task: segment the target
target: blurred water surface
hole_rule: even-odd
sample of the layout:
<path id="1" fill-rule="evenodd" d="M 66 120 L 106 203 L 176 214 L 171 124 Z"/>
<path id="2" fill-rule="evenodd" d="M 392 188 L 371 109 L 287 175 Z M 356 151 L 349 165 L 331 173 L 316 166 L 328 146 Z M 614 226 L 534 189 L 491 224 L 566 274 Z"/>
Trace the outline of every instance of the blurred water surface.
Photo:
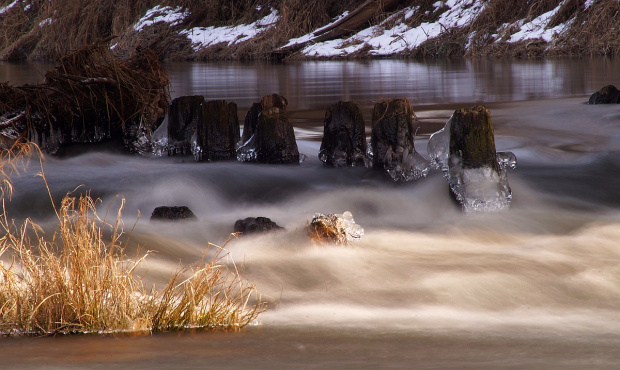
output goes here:
<path id="1" fill-rule="evenodd" d="M 241 120 L 249 106 L 264 94 L 279 93 L 287 98 L 300 149 L 308 158 L 299 166 L 267 166 L 231 162 L 195 163 L 189 158 L 143 158 L 99 150 L 65 158 L 46 157 L 44 169 L 55 199 L 83 184 L 106 205 L 120 195 L 126 197 L 125 225 L 138 221 L 131 240 L 157 252 L 140 270 L 148 282 L 161 283 L 178 264 L 198 261 L 208 241 L 223 244 L 237 219 L 265 215 L 287 229 L 283 233 L 237 239 L 226 245 L 234 259 L 272 307 L 251 327 L 240 333 L 187 333 L 137 337 L 3 338 L 0 353 L 8 368 L 166 368 L 170 367 L 345 368 L 610 368 L 620 361 L 620 245 L 620 106 L 590 106 L 585 104 L 590 94 L 608 83 L 620 84 L 620 62 L 607 59 L 574 60 L 413 62 L 396 60 L 357 62 L 299 62 L 281 65 L 221 63 L 168 63 L 171 96 L 204 95 L 207 100 L 222 99 L 237 102 Z M 356 100 L 363 106 L 369 128 L 372 102 L 387 97 L 408 97 L 422 126 L 414 145 L 424 156 L 428 134 L 444 124 L 454 109 L 484 102 L 491 110 L 498 150 L 515 152 L 519 167 L 508 174 L 514 197 L 510 211 L 466 216 L 451 202 L 443 176 L 436 172 L 417 182 L 397 186 L 363 168 L 326 169 L 317 158 L 325 108 L 339 100 Z M 307 239 L 303 228 L 315 212 L 340 213 L 349 210 L 367 234 L 349 247 L 316 246 Z M 35 163 L 15 180 L 16 193 L 6 208 L 13 217 L 31 216 L 43 224 L 54 217 Z M 158 205 L 188 205 L 200 221 L 185 224 L 159 225 L 148 222 L 149 213 Z M 32 66 L 0 63 L 0 79 L 18 83 L 36 83 L 41 77 Z"/>

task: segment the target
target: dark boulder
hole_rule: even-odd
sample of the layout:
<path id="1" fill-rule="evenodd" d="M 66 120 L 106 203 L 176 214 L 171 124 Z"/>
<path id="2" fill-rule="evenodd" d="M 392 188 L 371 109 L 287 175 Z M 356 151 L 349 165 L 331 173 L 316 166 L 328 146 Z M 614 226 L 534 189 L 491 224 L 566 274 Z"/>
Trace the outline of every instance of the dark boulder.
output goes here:
<path id="1" fill-rule="evenodd" d="M 384 100 L 376 103 L 373 110 L 371 143 L 373 151 L 373 168 L 386 173 L 395 181 L 408 181 L 424 177 L 429 171 L 429 162 L 416 152 L 414 146 L 414 111 L 407 98 Z"/>
<path id="2" fill-rule="evenodd" d="M 613 85 L 607 85 L 602 88 L 598 91 L 591 95 L 589 99 L 588 104 L 616 104 L 620 103 L 620 91 Z"/>
<path id="3" fill-rule="evenodd" d="M 212 101 L 208 101 L 202 104 L 202 110 L 203 122 L 196 127 L 196 145 L 194 149 L 194 155 L 197 161 L 206 161 L 229 160 L 236 158 L 236 146 L 240 138 L 240 131 L 236 103 L 229 103 L 224 100 L 216 100 Z"/>
<path id="4" fill-rule="evenodd" d="M 203 121 L 203 109 L 202 105 L 205 101 L 203 96 L 182 96 L 176 98 L 171 102 L 168 113 L 168 125 L 167 129 L 168 139 L 168 155 L 189 155 L 191 151 L 192 138 L 196 131 L 197 126 Z"/>
<path id="5" fill-rule="evenodd" d="M 268 218 L 264 217 L 249 217 L 244 219 L 240 219 L 235 222 L 234 228 L 234 232 L 239 232 L 245 234 L 249 234 L 262 233 L 272 231 L 283 230 L 284 228 L 278 225 L 274 222 Z"/>
<path id="6" fill-rule="evenodd" d="M 197 219 L 193 212 L 186 206 L 160 206 L 156 207 L 152 213 L 150 220 L 167 221 L 192 220 L 196 220 Z"/>
<path id="7" fill-rule="evenodd" d="M 359 165 L 364 166 L 368 163 L 367 154 L 367 145 L 365 133 L 365 124 L 360 107 L 357 103 L 341 101 L 327 108 L 325 116 L 323 137 L 319 153 L 319 158 L 324 164 L 336 167 L 355 166 Z"/>
<path id="8" fill-rule="evenodd" d="M 260 112 L 251 111 L 252 117 L 246 116 L 246 122 L 252 122 L 256 118 L 256 124 L 251 137 L 247 139 L 239 149 L 237 153 L 237 158 L 242 161 L 272 164 L 299 164 L 299 160 L 300 156 L 295 138 L 293 126 L 289 123 L 286 111 L 287 102 L 285 98 L 276 94 L 266 95 L 261 101 Z M 246 138 L 245 130 L 252 131 L 251 125 L 247 130 L 244 126 L 244 138 Z M 252 108 L 258 108 L 255 104 Z"/>

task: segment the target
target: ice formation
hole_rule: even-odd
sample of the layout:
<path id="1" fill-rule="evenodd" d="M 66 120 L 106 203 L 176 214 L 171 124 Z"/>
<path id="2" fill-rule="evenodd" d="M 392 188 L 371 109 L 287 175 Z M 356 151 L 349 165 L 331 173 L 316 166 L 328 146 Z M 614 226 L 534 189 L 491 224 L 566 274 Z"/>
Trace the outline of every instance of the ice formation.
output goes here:
<path id="1" fill-rule="evenodd" d="M 245 143 L 241 143 L 237 151 L 237 160 L 241 162 L 253 162 L 257 160 L 257 156 L 255 138 L 256 134 L 253 134 Z"/>
<path id="2" fill-rule="evenodd" d="M 412 152 L 405 148 L 404 148 L 402 152 L 394 152 L 390 146 L 386 152 L 383 163 L 384 163 L 384 168 L 393 181 L 409 181 L 416 180 L 423 177 L 426 177 L 430 169 L 429 161 L 422 156 L 413 148 Z"/>

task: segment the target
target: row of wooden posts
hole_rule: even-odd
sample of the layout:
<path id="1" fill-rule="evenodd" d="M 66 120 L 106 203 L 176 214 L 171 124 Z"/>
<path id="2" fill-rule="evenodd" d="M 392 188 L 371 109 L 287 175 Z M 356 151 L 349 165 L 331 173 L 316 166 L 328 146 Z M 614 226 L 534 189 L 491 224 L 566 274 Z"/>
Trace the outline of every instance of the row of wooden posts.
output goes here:
<path id="1" fill-rule="evenodd" d="M 263 96 L 261 101 L 253 104 L 245 116 L 243 132 L 241 136 L 236 103 L 221 100 L 205 101 L 204 96 L 182 96 L 173 100 L 168 113 L 167 142 L 168 155 L 183 155 L 194 154 L 196 161 L 238 160 L 272 164 L 298 164 L 300 158 L 293 127 L 288 120 L 286 110 L 288 103 L 285 97 L 277 94 Z M 413 109 L 407 98 L 382 100 L 375 104 L 372 114 L 371 145 L 373 156 L 369 159 L 365 129 L 365 124 L 360 107 L 357 103 L 340 101 L 328 107 L 325 115 L 324 132 L 319 157 L 326 165 L 338 167 L 364 165 L 382 170 L 404 160 L 406 156 L 415 152 L 414 145 L 415 126 Z M 479 167 L 489 164 L 493 168 L 497 167 L 494 139 L 489 110 L 483 107 L 457 110 L 461 124 L 452 128 L 457 134 L 450 146 L 450 151 L 459 151 L 464 158 L 464 166 Z"/>

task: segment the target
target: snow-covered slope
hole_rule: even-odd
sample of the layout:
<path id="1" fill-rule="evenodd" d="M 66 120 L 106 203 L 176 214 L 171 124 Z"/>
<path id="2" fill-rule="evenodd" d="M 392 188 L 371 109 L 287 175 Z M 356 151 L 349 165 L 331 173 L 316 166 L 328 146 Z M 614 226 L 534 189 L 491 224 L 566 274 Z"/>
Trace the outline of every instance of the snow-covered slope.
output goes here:
<path id="1" fill-rule="evenodd" d="M 351 0 L 348 11 L 342 9 L 331 18 L 308 19 L 304 28 L 292 21 L 290 6 L 295 0 L 275 0 L 243 10 L 245 15 L 234 20 L 213 23 L 196 16 L 203 8 L 189 8 L 182 6 L 158 5 L 148 9 L 133 9 L 138 15 L 122 26 L 125 30 L 100 30 L 103 35 L 113 32 L 119 36 L 112 46 L 121 52 L 129 52 L 137 46 L 155 46 L 162 59 L 267 59 L 271 57 L 312 58 L 401 57 L 449 57 L 489 55 L 525 57 L 547 55 L 615 55 L 620 53 L 620 2 L 616 0 L 437 0 L 383 1 L 392 4 L 390 8 L 377 7 L 378 1 Z M 34 0 L 13 0 L 0 7 L 0 21 L 9 24 L 9 15 L 20 12 L 31 18 L 31 26 L 23 28 L 25 33 L 3 47 L 0 55 L 45 55 L 47 47 L 51 51 L 62 49 L 57 43 L 75 44 L 76 40 L 62 40 L 62 36 L 74 34 L 64 31 L 69 27 L 82 27 L 62 19 L 61 4 L 57 10 L 43 6 Z M 367 18 L 351 27 L 343 21 L 365 11 Z M 372 6 L 379 9 L 369 17 L 367 9 Z M 124 9 L 114 8 L 116 18 L 121 16 Z M 53 40 L 44 40 L 54 34 Z M 36 37 L 43 41 L 33 43 Z M 327 14 L 320 8 L 320 14 Z"/>

